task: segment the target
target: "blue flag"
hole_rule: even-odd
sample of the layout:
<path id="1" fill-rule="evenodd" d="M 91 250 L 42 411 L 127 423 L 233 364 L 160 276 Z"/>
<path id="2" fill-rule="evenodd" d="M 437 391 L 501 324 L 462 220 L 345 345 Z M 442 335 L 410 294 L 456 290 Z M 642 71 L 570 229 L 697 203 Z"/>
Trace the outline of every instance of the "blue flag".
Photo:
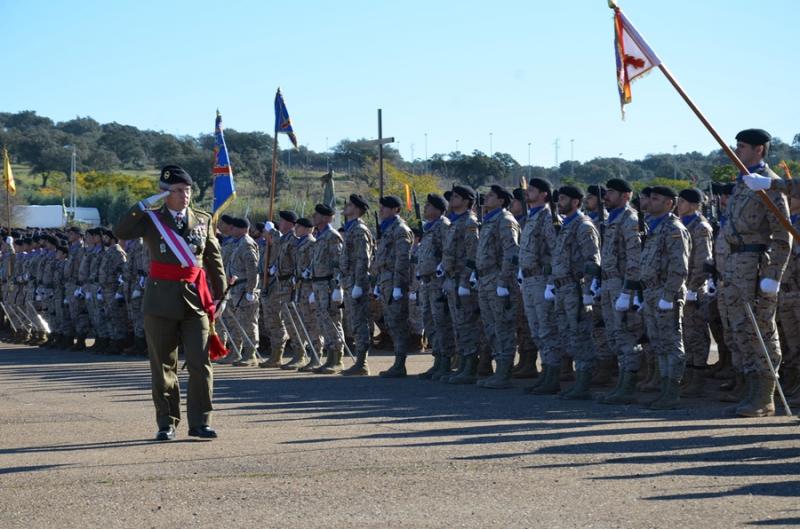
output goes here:
<path id="1" fill-rule="evenodd" d="M 215 126 L 215 135 L 213 177 L 213 208 L 212 212 L 215 219 L 224 210 L 235 197 L 235 189 L 232 170 L 229 159 L 226 145 L 224 139 L 221 114 L 217 111 Z"/>
<path id="2" fill-rule="evenodd" d="M 298 148 L 298 144 L 297 139 L 292 127 L 291 120 L 280 90 L 278 88 L 275 99 L 275 134 L 282 133 L 286 133 L 296 150 Z"/>

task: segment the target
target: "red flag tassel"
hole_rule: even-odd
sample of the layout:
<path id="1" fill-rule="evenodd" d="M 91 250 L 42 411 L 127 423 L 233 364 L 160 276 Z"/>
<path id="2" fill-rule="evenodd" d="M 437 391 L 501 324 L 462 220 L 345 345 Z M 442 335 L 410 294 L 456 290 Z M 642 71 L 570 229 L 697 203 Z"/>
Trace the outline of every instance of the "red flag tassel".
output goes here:
<path id="1" fill-rule="evenodd" d="M 208 349 L 209 359 L 213 362 L 224 358 L 229 354 L 229 350 L 224 345 L 215 330 L 213 321 L 211 321 L 210 325 L 208 341 Z"/>

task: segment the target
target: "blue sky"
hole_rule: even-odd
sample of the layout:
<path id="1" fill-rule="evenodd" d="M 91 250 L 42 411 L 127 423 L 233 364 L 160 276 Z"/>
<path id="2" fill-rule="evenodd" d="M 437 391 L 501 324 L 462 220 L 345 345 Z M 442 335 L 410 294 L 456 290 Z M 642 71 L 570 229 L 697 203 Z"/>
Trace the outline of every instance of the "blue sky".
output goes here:
<path id="1" fill-rule="evenodd" d="M 633 102 L 621 122 L 614 75 L 612 13 L 605 0 L 451 1 L 204 1 L 84 1 L 0 0 L 0 41 L 4 50 L 0 111 L 35 110 L 58 121 L 81 115 L 179 134 L 212 133 L 215 108 L 220 107 L 227 128 L 270 131 L 273 125 L 272 101 L 276 87 L 281 86 L 300 142 L 319 152 L 343 138 L 375 137 L 377 108 L 383 108 L 385 135 L 396 136 L 402 156 L 424 158 L 426 139 L 428 154 L 453 151 L 490 150 L 503 151 L 526 164 L 531 141 L 533 164 L 550 166 L 555 163 L 554 140 L 560 138 L 559 162 L 569 159 L 571 139 L 576 160 L 619 155 L 632 160 L 650 153 L 711 151 L 716 145 L 658 70 L 633 85 Z M 789 0 L 748 1 L 744 0 L 622 0 L 622 9 L 720 132 L 729 141 L 741 128 L 761 126 L 789 143 L 800 130 L 796 32 L 800 24 L 800 6 Z"/>

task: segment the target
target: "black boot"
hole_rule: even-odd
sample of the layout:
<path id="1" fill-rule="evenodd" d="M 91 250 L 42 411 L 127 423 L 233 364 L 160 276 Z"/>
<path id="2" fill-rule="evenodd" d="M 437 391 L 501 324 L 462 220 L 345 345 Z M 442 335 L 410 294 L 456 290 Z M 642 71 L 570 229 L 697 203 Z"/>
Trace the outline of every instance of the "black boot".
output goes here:
<path id="1" fill-rule="evenodd" d="M 407 376 L 406 367 L 405 368 L 406 355 L 401 353 L 395 353 L 395 363 L 388 370 L 380 372 L 379 376 L 383 378 L 403 378 Z"/>

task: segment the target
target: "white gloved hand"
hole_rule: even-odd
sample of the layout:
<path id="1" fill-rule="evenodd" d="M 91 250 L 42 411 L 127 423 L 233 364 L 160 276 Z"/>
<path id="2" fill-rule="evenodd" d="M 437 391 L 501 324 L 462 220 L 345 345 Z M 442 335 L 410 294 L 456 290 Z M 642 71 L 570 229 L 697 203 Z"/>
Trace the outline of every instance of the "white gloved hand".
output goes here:
<path id="1" fill-rule="evenodd" d="M 98 290 L 96 294 L 96 298 L 98 301 L 102 301 L 104 299 L 103 296 L 102 290 Z"/>
<path id="2" fill-rule="evenodd" d="M 499 297 L 508 297 L 510 294 L 509 289 L 505 287 L 498 286 L 496 289 L 496 295 Z"/>
<path id="3" fill-rule="evenodd" d="M 264 232 L 267 233 L 271 232 L 275 230 L 275 226 L 273 222 L 269 221 L 266 221 L 265 224 Z"/>
<path id="4" fill-rule="evenodd" d="M 145 276 L 139 276 L 138 284 L 140 288 L 145 288 L 146 278 Z"/>
<path id="5" fill-rule="evenodd" d="M 40 302 L 44 299 L 43 298 L 41 294 L 36 294 L 35 297 L 35 301 Z"/>
<path id="6" fill-rule="evenodd" d="M 715 282 L 713 278 L 709 278 L 707 282 L 707 286 L 706 291 L 708 295 L 708 296 L 713 297 L 715 296 L 717 291 L 717 287 Z"/>
<path id="7" fill-rule="evenodd" d="M 416 291 L 413 291 L 409 292 L 409 300 L 412 301 L 416 301 L 417 299 L 417 293 Z"/>
<path id="8" fill-rule="evenodd" d="M 473 271 L 470 276 L 469 279 L 469 283 L 473 289 L 474 288 L 477 287 L 478 282 L 476 273 Z"/>
<path id="9" fill-rule="evenodd" d="M 78 287 L 74 292 L 74 294 L 73 294 L 75 298 L 80 298 L 84 297 L 84 292 L 82 289 L 82 287 Z"/>
<path id="10" fill-rule="evenodd" d="M 644 304 L 643 299 L 642 301 L 637 293 L 634 297 L 633 305 L 636 307 L 636 312 L 640 312 L 644 310 Z"/>
<path id="11" fill-rule="evenodd" d="M 592 306 L 592 305 L 594 301 L 594 296 L 590 294 L 584 294 L 582 297 L 583 304 L 586 306 Z"/>
<path id="12" fill-rule="evenodd" d="M 304 280 L 308 280 L 312 277 L 310 268 L 307 268 L 303 270 L 301 276 Z"/>
<path id="13" fill-rule="evenodd" d="M 440 278 L 444 276 L 444 271 L 442 263 L 439 263 L 436 268 L 436 272 L 435 273 L 437 278 Z"/>
<path id="14" fill-rule="evenodd" d="M 153 195 L 142 200 L 141 202 L 144 206 L 144 207 L 148 208 L 157 202 L 168 196 L 170 193 L 170 191 L 163 191 L 163 192 Z"/>
<path id="15" fill-rule="evenodd" d="M 746 186 L 753 191 L 766 190 L 770 189 L 771 185 L 771 178 L 767 176 L 763 176 L 756 174 L 751 174 L 743 175 L 743 180 Z"/>
<path id="16" fill-rule="evenodd" d="M 125 283 L 125 281 L 122 274 L 120 274 L 119 276 L 118 274 L 117 283 L 120 285 L 124 285 Z"/>
<path id="17" fill-rule="evenodd" d="M 457 292 L 458 296 L 463 297 L 469 296 L 471 292 L 470 289 L 466 288 L 462 286 L 459 286 Z"/>
<path id="18" fill-rule="evenodd" d="M 253 293 L 251 292 L 249 292 L 245 294 L 245 300 L 248 302 L 253 302 L 255 298 Z"/>
<path id="19" fill-rule="evenodd" d="M 63 301 L 63 305 L 69 305 L 69 301 L 67 297 L 64 297 Z"/>
<path id="20" fill-rule="evenodd" d="M 663 311 L 672 310 L 674 306 L 674 303 L 661 298 L 658 303 L 658 309 Z"/>
<path id="21" fill-rule="evenodd" d="M 314 304 L 315 302 L 315 296 L 314 292 L 311 292 L 308 298 L 308 302 L 311 304 Z"/>
<path id="22" fill-rule="evenodd" d="M 598 278 L 596 278 L 596 277 L 592 279 L 589 289 L 593 296 L 598 297 L 600 293 L 601 289 Z"/>
<path id="23" fill-rule="evenodd" d="M 773 279 L 769 278 L 762 278 L 759 285 L 761 291 L 768 294 L 777 294 L 779 290 L 780 286 L 779 282 Z"/>
<path id="24" fill-rule="evenodd" d="M 336 303 L 342 303 L 343 301 L 343 290 L 340 288 L 335 288 L 332 292 L 331 296 L 331 300 Z"/>
<path id="25" fill-rule="evenodd" d="M 351 296 L 355 301 L 355 299 L 359 299 L 363 294 L 363 289 L 359 286 L 353 286 L 352 290 L 351 291 Z"/>
<path id="26" fill-rule="evenodd" d="M 547 284 L 544 293 L 544 299 L 547 301 L 554 301 L 555 299 L 555 286 L 552 284 Z"/>
<path id="27" fill-rule="evenodd" d="M 689 301 L 697 301 L 698 299 L 698 293 L 695 291 L 688 290 L 690 291 L 687 291 L 686 300 Z"/>
<path id="28" fill-rule="evenodd" d="M 268 271 L 269 276 L 273 276 L 277 273 L 278 267 L 277 269 L 277 264 L 272 264 L 274 265 L 271 265 Z"/>
<path id="29" fill-rule="evenodd" d="M 629 310 L 631 305 L 631 295 L 623 292 L 621 292 L 618 297 L 615 303 L 615 310 L 619 312 L 625 312 Z"/>
<path id="30" fill-rule="evenodd" d="M 378 285 L 376 285 L 373 290 L 372 294 L 375 298 L 379 298 L 381 293 L 380 286 Z"/>
<path id="31" fill-rule="evenodd" d="M 142 292 L 138 289 L 134 289 L 132 292 L 131 297 L 131 299 L 137 299 L 142 296 Z"/>
<path id="32" fill-rule="evenodd" d="M 124 300 L 124 296 L 122 293 L 116 292 L 114 298 L 116 300 Z"/>
<path id="33" fill-rule="evenodd" d="M 397 287 L 393 287 L 392 297 L 394 301 L 399 301 L 403 296 L 401 288 Z"/>
<path id="34" fill-rule="evenodd" d="M 523 282 L 524 277 L 521 269 L 518 269 L 517 280 L 518 284 L 522 286 Z"/>

